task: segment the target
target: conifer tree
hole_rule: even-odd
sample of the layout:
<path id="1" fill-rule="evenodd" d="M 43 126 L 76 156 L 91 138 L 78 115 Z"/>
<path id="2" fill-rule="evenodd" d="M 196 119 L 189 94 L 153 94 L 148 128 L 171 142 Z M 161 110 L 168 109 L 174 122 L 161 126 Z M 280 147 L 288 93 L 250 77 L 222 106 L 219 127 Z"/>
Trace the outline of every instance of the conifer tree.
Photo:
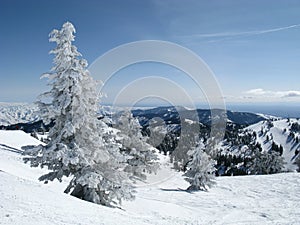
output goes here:
<path id="1" fill-rule="evenodd" d="M 115 204 L 122 199 L 129 199 L 133 198 L 131 186 L 126 182 L 127 178 L 127 174 L 122 172 L 124 157 L 120 154 L 118 145 L 113 139 L 107 140 L 103 138 L 108 130 L 107 125 L 103 122 L 98 120 L 96 115 L 98 108 L 99 100 L 96 89 L 96 83 L 89 74 L 87 68 L 87 61 L 81 58 L 81 55 L 72 43 L 74 40 L 75 27 L 69 22 L 65 22 L 60 30 L 53 30 L 50 34 L 50 42 L 54 42 L 58 45 L 49 53 L 55 54 L 54 65 L 50 73 L 44 74 L 43 77 L 47 77 L 50 81 L 51 90 L 40 96 L 48 98 L 48 102 L 40 100 L 38 103 L 42 119 L 47 123 L 54 121 L 54 125 L 49 132 L 49 143 L 35 147 L 29 146 L 25 148 L 25 154 L 30 155 L 25 158 L 25 161 L 30 161 L 32 166 L 48 167 L 50 171 L 39 179 L 46 182 L 56 179 L 61 181 L 64 176 L 74 176 L 65 192 L 82 199 L 101 204 L 111 206 Z"/>
<path id="2" fill-rule="evenodd" d="M 120 135 L 122 138 L 122 143 L 123 147 L 122 151 L 128 156 L 127 163 L 126 168 L 125 166 L 125 171 L 131 174 L 131 179 L 134 180 L 139 179 L 146 180 L 146 173 L 154 173 L 158 170 L 159 165 L 157 161 L 158 158 L 154 147 L 147 143 L 146 137 L 142 136 L 141 129 L 142 128 L 137 119 L 133 117 L 132 113 L 128 110 L 125 111 L 123 111 L 117 120 L 116 124 L 116 128 L 120 130 Z"/>
<path id="3" fill-rule="evenodd" d="M 190 160 L 188 163 L 188 168 L 185 174 L 183 175 L 187 178 L 184 179 L 190 183 L 190 185 L 187 190 L 189 191 L 208 190 L 214 183 L 215 171 L 214 164 L 215 166 L 215 161 L 211 159 L 210 155 L 208 155 L 205 151 L 205 144 L 204 146 L 202 139 L 198 144 L 198 146 L 188 152 L 189 158 L 190 156 Z"/>
<path id="4" fill-rule="evenodd" d="M 174 151 L 171 152 L 170 157 L 172 163 L 173 161 L 174 169 L 185 172 L 187 168 L 187 165 L 190 159 L 190 156 L 188 155 L 188 151 L 195 146 L 196 146 L 198 141 L 199 141 L 199 137 L 200 127 L 198 123 L 189 124 L 187 121 L 182 121 L 181 126 L 181 127 L 185 127 L 185 132 L 181 132 L 178 143 Z"/>
<path id="5" fill-rule="evenodd" d="M 297 171 L 300 172 L 300 156 L 299 152 L 296 156 L 296 158 L 294 164 L 298 166 Z"/>
<path id="6" fill-rule="evenodd" d="M 283 157 L 278 152 L 270 150 L 269 152 L 264 152 L 257 148 L 256 147 L 253 151 L 252 156 L 252 160 L 247 163 L 247 170 L 249 174 L 258 174 L 256 175 L 263 174 L 272 174 L 282 172 L 285 163 Z"/>

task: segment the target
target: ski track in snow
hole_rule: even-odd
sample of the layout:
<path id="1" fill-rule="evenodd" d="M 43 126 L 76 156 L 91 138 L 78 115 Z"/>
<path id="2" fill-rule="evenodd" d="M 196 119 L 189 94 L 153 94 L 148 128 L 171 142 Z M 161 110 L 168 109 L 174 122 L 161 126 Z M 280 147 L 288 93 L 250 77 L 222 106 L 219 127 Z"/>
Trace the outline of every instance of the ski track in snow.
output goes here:
<path id="1" fill-rule="evenodd" d="M 61 183 L 57 182 L 51 182 L 44 184 L 38 181 L 38 177 L 45 173 L 46 169 L 33 168 L 23 163 L 20 153 L 9 151 L 13 148 L 19 149 L 21 144 L 33 144 L 36 140 L 20 131 L 5 133 L 7 139 L 10 135 L 11 140 L 2 142 L 4 136 L 0 134 L 0 144 L 5 145 L 9 141 L 10 147 L 0 146 L 0 224 L 64 224 L 143 225 L 147 224 L 160 225 L 240 224 L 300 224 L 300 195 L 300 173 L 285 173 L 272 175 L 227 177 L 216 178 L 217 184 L 207 192 L 194 192 L 190 193 L 183 190 L 189 185 L 183 179 L 182 174 L 171 171 L 165 157 L 160 157 L 162 164 L 161 169 L 157 175 L 150 175 L 148 183 L 138 183 L 135 201 L 123 202 L 122 209 L 113 209 L 80 200 L 62 192 L 67 185 L 68 178 Z"/>

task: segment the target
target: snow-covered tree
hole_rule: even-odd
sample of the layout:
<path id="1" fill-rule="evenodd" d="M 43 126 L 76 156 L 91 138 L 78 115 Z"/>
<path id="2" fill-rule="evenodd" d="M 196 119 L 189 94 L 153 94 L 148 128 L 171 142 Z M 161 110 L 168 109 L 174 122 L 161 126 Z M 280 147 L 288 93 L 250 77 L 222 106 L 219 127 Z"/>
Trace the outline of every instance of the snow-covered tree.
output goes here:
<path id="1" fill-rule="evenodd" d="M 295 163 L 298 167 L 297 171 L 300 172 L 300 154 L 298 153 L 295 160 L 294 165 Z"/>
<path id="2" fill-rule="evenodd" d="M 55 64 L 50 73 L 44 74 L 43 77 L 47 77 L 50 81 L 51 90 L 41 95 L 41 97 L 46 97 L 47 102 L 40 100 L 38 103 L 42 118 L 47 123 L 54 121 L 54 126 L 50 129 L 49 134 L 50 142 L 43 146 L 31 147 L 26 147 L 25 152 L 32 157 L 25 158 L 25 161 L 30 161 L 32 166 L 47 167 L 51 172 L 40 177 L 40 180 L 45 182 L 57 179 L 61 181 L 63 177 L 72 175 L 73 177 L 65 192 L 85 200 L 105 205 L 111 205 L 117 202 L 113 200 L 132 199 L 131 186 L 126 183 L 127 177 L 126 173 L 122 172 L 124 165 L 121 163 L 126 160 L 120 153 L 118 144 L 112 139 L 106 140 L 103 138 L 108 130 L 108 126 L 103 122 L 98 120 L 96 114 L 98 109 L 99 99 L 96 88 L 96 83 L 89 74 L 87 68 L 87 61 L 81 58 L 81 55 L 73 44 L 74 38 L 75 28 L 70 22 L 66 22 L 60 30 L 53 30 L 50 34 L 50 41 L 58 44 L 50 53 L 55 54 L 54 63 Z"/>
<path id="3" fill-rule="evenodd" d="M 157 160 L 158 158 L 155 151 L 154 147 L 147 143 L 146 137 L 143 136 L 141 132 L 141 126 L 138 120 L 133 117 L 132 113 L 128 110 L 124 111 L 118 118 L 115 127 L 120 130 L 120 135 L 122 138 L 121 142 L 123 146 L 122 152 L 123 152 L 128 156 L 127 165 L 125 168 L 125 171 L 131 174 L 131 179 L 134 180 L 139 179 L 146 180 L 146 173 L 151 173 L 156 172 L 159 166 Z"/>
<path id="4" fill-rule="evenodd" d="M 282 172 L 285 163 L 283 158 L 278 152 L 274 151 L 264 152 L 257 148 L 254 148 L 252 156 L 252 160 L 248 162 L 247 169 L 248 173 L 251 174 L 272 174 Z"/>
<path id="5" fill-rule="evenodd" d="M 185 127 L 185 131 L 180 133 L 179 140 L 177 145 L 175 149 L 171 152 L 170 157 L 170 159 L 174 166 L 174 169 L 185 172 L 187 167 L 187 163 L 189 162 L 190 158 L 188 154 L 188 151 L 196 146 L 198 141 L 199 141 L 199 137 L 200 127 L 198 123 L 189 123 L 189 122 L 185 120 L 181 122 L 181 127 Z"/>
<path id="6" fill-rule="evenodd" d="M 189 151 L 188 152 L 190 159 L 187 166 L 188 169 L 184 175 L 185 176 L 185 180 L 189 182 L 191 184 L 190 185 L 187 190 L 191 191 L 206 190 L 212 186 L 215 183 L 214 179 L 215 175 L 215 167 L 214 169 L 215 161 L 206 153 L 205 149 L 205 145 L 204 145 L 202 140 L 201 140 L 196 147 Z"/>

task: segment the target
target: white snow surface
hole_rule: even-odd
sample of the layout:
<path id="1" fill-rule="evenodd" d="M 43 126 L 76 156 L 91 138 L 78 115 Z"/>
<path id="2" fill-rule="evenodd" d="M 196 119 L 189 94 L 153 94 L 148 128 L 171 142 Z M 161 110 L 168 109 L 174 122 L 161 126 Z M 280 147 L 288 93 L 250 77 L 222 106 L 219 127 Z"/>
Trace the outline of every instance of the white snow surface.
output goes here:
<path id="1" fill-rule="evenodd" d="M 9 147 L 16 148 L 16 149 L 21 150 L 21 147 L 25 145 L 36 145 L 43 144 L 43 143 L 24 132 L 19 130 L 10 130 L 8 131 L 4 130 L 0 130 L 0 144 L 5 145 Z"/>
<path id="2" fill-rule="evenodd" d="M 220 177 L 216 179 L 217 185 L 207 192 L 198 192 L 190 193 L 183 191 L 189 184 L 183 180 L 182 174 L 172 171 L 166 157 L 160 155 L 161 168 L 157 175 L 151 175 L 146 183 L 138 183 L 136 190 L 136 200 L 122 203 L 121 209 L 115 208 L 110 208 L 83 201 L 63 193 L 68 181 L 66 178 L 62 183 L 52 182 L 45 184 L 38 181 L 38 177 L 45 173 L 45 169 L 33 168 L 23 163 L 21 154 L 16 151 L 22 145 L 37 144 L 35 140 L 21 131 L 12 132 L 8 131 L 0 131 L 0 184 L 0 224 L 65 224 L 130 225 L 189 225 L 214 224 L 299 224 L 300 192 L 300 173 L 285 173 L 272 175 L 229 177 Z"/>

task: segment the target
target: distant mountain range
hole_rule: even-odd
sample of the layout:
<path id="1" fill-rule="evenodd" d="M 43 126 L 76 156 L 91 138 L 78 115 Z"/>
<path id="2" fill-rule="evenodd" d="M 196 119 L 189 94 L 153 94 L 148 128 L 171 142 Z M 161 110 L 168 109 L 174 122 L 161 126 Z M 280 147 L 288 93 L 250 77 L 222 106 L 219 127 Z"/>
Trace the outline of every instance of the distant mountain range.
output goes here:
<path id="1" fill-rule="evenodd" d="M 38 109 L 36 105 L 32 104 L 24 103 L 6 103 L 0 102 L 0 125 L 6 126 L 9 125 L 20 123 L 25 123 L 37 121 L 39 120 L 39 117 L 37 113 Z"/>
<path id="2" fill-rule="evenodd" d="M 180 116 L 186 119 L 194 121 L 198 121 L 203 124 L 209 125 L 211 122 L 211 111 L 208 109 L 201 109 L 193 110 L 187 109 L 183 107 L 176 107 L 171 106 L 167 107 L 158 107 L 154 108 L 146 109 L 141 108 L 132 110 L 133 116 L 138 117 L 142 125 L 153 118 L 158 117 L 164 120 L 168 124 L 179 124 L 181 119 Z M 38 109 L 37 106 L 33 104 L 19 103 L 0 103 L 0 126 L 7 126 L 16 125 L 23 126 L 28 123 L 32 123 L 35 126 L 41 123 L 37 122 L 40 120 L 38 113 Z M 243 112 L 235 112 L 226 110 L 227 117 L 227 121 L 237 124 L 242 125 L 250 125 L 266 119 L 264 116 L 253 113 Z M 102 108 L 101 114 L 105 114 L 110 115 L 111 112 L 109 107 L 105 107 L 104 110 Z M 122 108 L 118 108 L 117 110 L 122 110 Z"/>
<path id="3" fill-rule="evenodd" d="M 260 145 L 263 151 L 277 150 L 281 153 L 287 163 L 286 168 L 293 171 L 296 167 L 292 164 L 299 155 L 300 149 L 299 139 L 300 133 L 300 120 L 296 119 L 284 119 L 272 116 L 266 116 L 262 114 L 258 114 L 246 112 L 235 112 L 227 110 L 225 115 L 227 123 L 225 131 L 225 135 L 222 148 L 227 150 L 225 154 L 230 154 L 234 155 L 242 149 L 248 143 L 243 136 L 255 136 L 255 139 L 251 141 Z M 138 118 L 141 125 L 142 125 L 144 134 L 150 135 L 149 126 L 151 121 L 157 121 L 158 117 L 163 123 L 156 123 L 154 130 L 161 136 L 163 141 L 156 146 L 163 152 L 172 152 L 177 145 L 178 139 L 182 138 L 181 129 L 182 124 L 185 123 L 193 129 L 193 126 L 200 126 L 200 134 L 205 140 L 209 135 L 212 119 L 212 114 L 210 110 L 206 109 L 201 109 L 193 110 L 182 107 L 158 107 L 154 108 L 141 108 L 132 110 L 133 115 Z M 46 131 L 54 124 L 45 125 L 38 116 L 37 111 L 37 107 L 31 104 L 14 104 L 0 103 L 0 129 L 13 130 L 23 130 L 28 133 L 39 131 Z M 104 115 L 111 116 L 110 108 L 106 107 L 101 111 L 102 117 L 100 114 L 98 119 L 102 119 Z M 119 107 L 118 111 L 123 110 Z M 113 122 L 108 119 L 107 121 Z"/>
<path id="4" fill-rule="evenodd" d="M 169 106 L 171 107 L 158 107 L 150 109 L 137 109 L 132 111 L 133 115 L 139 118 L 142 125 L 153 118 L 158 117 L 164 120 L 166 124 L 179 124 L 181 119 L 180 116 L 187 119 L 194 121 L 198 121 L 203 124 L 208 125 L 211 123 L 211 110 L 207 109 L 199 109 L 193 110 L 182 107 L 175 107 Z M 235 112 L 226 110 L 227 121 L 237 124 L 242 125 L 250 125 L 267 119 L 261 115 L 245 112 Z"/>

